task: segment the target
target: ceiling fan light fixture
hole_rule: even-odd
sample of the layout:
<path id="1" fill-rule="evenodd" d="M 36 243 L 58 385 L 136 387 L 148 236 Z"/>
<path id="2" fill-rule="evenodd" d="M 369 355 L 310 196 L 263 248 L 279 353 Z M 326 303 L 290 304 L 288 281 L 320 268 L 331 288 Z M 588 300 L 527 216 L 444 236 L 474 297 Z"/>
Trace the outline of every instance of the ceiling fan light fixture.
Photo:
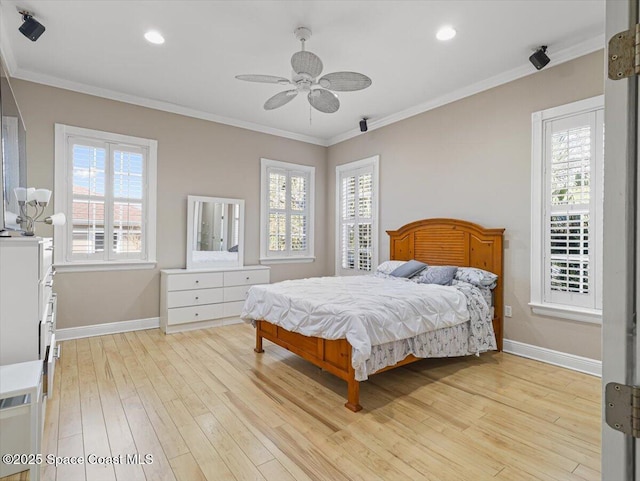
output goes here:
<path id="1" fill-rule="evenodd" d="M 281 92 L 268 99 L 264 105 L 265 110 L 272 110 L 284 106 L 300 93 L 306 93 L 311 106 L 323 113 L 334 113 L 340 108 L 340 102 L 335 91 L 355 91 L 362 90 L 370 86 L 372 82 L 370 78 L 360 73 L 347 71 L 330 73 L 317 80 L 323 69 L 323 64 L 319 57 L 311 52 L 305 50 L 305 42 L 311 37 L 311 30 L 305 27 L 299 27 L 294 32 L 297 39 L 301 41 L 301 50 L 293 54 L 291 58 L 291 64 L 293 72 L 291 80 L 281 77 L 269 75 L 249 74 L 237 75 L 236 79 L 252 82 L 277 84 L 282 85 L 293 85 L 295 89 Z"/>

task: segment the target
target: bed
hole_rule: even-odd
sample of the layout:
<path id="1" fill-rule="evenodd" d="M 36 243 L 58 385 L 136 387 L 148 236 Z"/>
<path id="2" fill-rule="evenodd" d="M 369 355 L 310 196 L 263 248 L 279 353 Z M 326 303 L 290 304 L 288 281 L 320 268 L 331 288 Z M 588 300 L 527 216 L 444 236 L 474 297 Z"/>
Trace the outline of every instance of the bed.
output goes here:
<path id="1" fill-rule="evenodd" d="M 323 283 L 341 284 L 344 292 L 361 291 L 365 305 L 371 301 L 365 296 L 376 296 L 376 289 L 394 289 L 400 281 L 388 281 L 360 275 L 362 286 L 356 286 L 354 278 L 321 278 L 298 281 L 285 281 L 276 288 L 269 286 L 260 291 L 250 291 L 242 317 L 256 326 L 255 352 L 263 353 L 263 338 L 268 340 L 294 353 L 347 382 L 347 408 L 357 413 L 362 408 L 359 402 L 359 379 L 420 360 L 426 357 L 447 357 L 472 354 L 466 345 L 458 352 L 444 349 L 442 345 L 452 339 L 467 338 L 473 322 L 455 323 L 455 317 L 464 314 L 464 309 L 459 306 L 460 299 L 451 288 L 425 287 L 448 295 L 437 300 L 451 306 L 451 312 L 442 307 L 439 315 L 435 316 L 432 329 L 406 340 L 403 345 L 390 343 L 372 346 L 369 367 L 363 367 L 361 348 L 349 334 L 336 340 L 335 335 L 305 335 L 282 326 L 267 320 L 268 315 L 259 318 L 250 316 L 247 304 L 266 289 L 285 291 L 290 288 L 291 298 L 286 300 L 292 310 L 309 308 L 303 297 L 294 295 L 296 286 L 305 281 L 305 289 L 320 290 Z M 466 221 L 454 219 L 425 219 L 408 224 L 395 231 L 386 231 L 390 238 L 390 260 L 407 261 L 413 259 L 435 266 L 448 265 L 479 268 L 498 275 L 492 295 L 492 337 L 495 333 L 495 341 L 489 348 L 502 350 L 503 310 L 503 229 L 487 229 Z M 340 321 L 335 312 L 321 310 L 310 313 L 308 317 L 327 324 Z M 419 344 L 422 349 L 400 349 L 408 343 L 412 346 Z M 359 303 L 355 302 L 351 315 L 359 315 Z M 418 290 L 407 282 L 406 290 Z M 420 355 L 406 354 L 417 350 Z M 404 311 L 416 308 L 412 304 Z M 427 311 L 435 307 L 426 304 Z M 288 325 L 278 320 L 278 324 Z"/>

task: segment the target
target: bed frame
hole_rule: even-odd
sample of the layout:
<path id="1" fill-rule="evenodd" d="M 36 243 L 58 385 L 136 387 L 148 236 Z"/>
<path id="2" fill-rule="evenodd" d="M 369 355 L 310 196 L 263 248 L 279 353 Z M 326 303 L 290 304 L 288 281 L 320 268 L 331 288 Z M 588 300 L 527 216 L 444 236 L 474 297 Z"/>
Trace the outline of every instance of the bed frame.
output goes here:
<path id="1" fill-rule="evenodd" d="M 406 260 L 415 259 L 431 265 L 450 265 L 476 267 L 495 273 L 499 276 L 494 292 L 494 312 L 493 325 L 496 336 L 498 350 L 502 350 L 503 330 L 503 229 L 487 229 L 469 222 L 455 219 L 437 218 L 417 221 L 406 225 L 395 231 L 386 231 L 390 238 L 390 260 Z M 255 352 L 263 353 L 263 338 L 268 340 L 298 355 L 347 382 L 348 388 L 346 407 L 355 412 L 362 409 L 359 403 L 359 382 L 355 380 L 354 371 L 351 361 L 351 347 L 345 339 L 329 340 L 301 335 L 287 330 L 263 320 L 257 320 L 256 325 L 256 343 Z M 382 369 L 376 372 L 382 372 L 423 359 L 410 356 L 394 365 Z"/>

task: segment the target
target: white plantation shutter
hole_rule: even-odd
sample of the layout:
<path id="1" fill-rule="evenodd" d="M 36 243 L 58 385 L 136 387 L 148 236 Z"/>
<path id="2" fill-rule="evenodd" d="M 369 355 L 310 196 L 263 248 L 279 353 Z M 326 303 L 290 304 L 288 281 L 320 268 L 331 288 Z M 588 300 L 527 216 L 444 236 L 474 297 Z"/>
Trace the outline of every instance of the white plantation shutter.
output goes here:
<path id="1" fill-rule="evenodd" d="M 603 108 L 596 102 L 589 100 L 534 114 L 534 155 L 536 142 L 541 142 L 540 157 L 534 156 L 533 182 L 532 261 L 532 306 L 535 312 L 553 316 L 543 308 L 557 309 L 560 317 L 577 318 L 570 315 L 562 315 L 559 311 L 575 309 L 590 315 L 600 311 L 602 306 L 602 224 L 604 143 Z M 535 162 L 539 162 L 541 167 L 536 169 Z M 536 209 L 541 209 L 541 215 L 536 213 Z M 536 236 L 540 236 L 541 242 L 536 241 Z"/>
<path id="2" fill-rule="evenodd" d="M 312 233 L 314 168 L 300 165 L 262 159 L 262 212 L 262 225 L 261 260 L 267 260 L 271 259 L 290 260 L 313 257 Z"/>
<path id="3" fill-rule="evenodd" d="M 60 125 L 56 125 L 56 209 L 65 213 L 68 221 L 63 230 L 62 242 L 64 255 L 56 259 L 57 265 L 141 262 L 155 261 L 155 168 L 156 142 L 148 140 Z M 59 143 L 64 143 L 65 148 L 61 149 Z"/>
<path id="4" fill-rule="evenodd" d="M 72 214 L 67 225 L 71 231 L 70 258 L 75 259 L 104 259 L 105 223 L 105 202 L 108 146 L 102 142 L 93 142 L 88 139 L 81 139 L 69 138 L 72 169 L 72 185 L 71 194 Z"/>
<path id="5" fill-rule="evenodd" d="M 145 252 L 144 233 L 145 192 L 146 150 L 131 146 L 112 146 L 111 154 L 113 169 L 113 214 L 111 218 L 113 231 L 111 251 L 114 257 L 121 258 L 145 258 Z"/>
<path id="6" fill-rule="evenodd" d="M 601 177 L 597 170 L 601 162 L 603 143 L 596 140 L 597 111 L 545 122 L 546 156 L 546 208 L 545 221 L 547 233 L 545 264 L 546 273 L 545 302 L 592 308 L 596 308 L 602 301 L 596 297 L 595 276 L 598 272 L 595 246 L 598 242 L 597 222 L 592 221 L 597 202 L 602 202 L 602 195 L 597 192 Z"/>
<path id="7" fill-rule="evenodd" d="M 337 273 L 345 274 L 371 271 L 377 264 L 377 170 L 377 157 L 336 167 L 337 189 L 337 251 L 338 263 L 336 267 Z"/>

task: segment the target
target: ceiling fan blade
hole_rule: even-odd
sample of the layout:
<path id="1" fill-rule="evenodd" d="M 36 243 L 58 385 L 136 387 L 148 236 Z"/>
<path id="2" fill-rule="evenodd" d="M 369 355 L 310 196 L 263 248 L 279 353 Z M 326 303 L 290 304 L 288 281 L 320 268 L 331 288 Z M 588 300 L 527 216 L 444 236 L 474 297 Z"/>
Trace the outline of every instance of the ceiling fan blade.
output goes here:
<path id="1" fill-rule="evenodd" d="M 325 89 L 314 89 L 308 93 L 308 100 L 314 108 L 324 113 L 334 113 L 339 109 L 340 105 L 339 100 L 335 94 Z"/>
<path id="2" fill-rule="evenodd" d="M 292 100 L 297 96 L 298 92 L 295 88 L 292 90 L 285 91 L 277 94 L 267 100 L 264 105 L 264 110 L 272 110 L 283 106 Z"/>
<path id="3" fill-rule="evenodd" d="M 324 88 L 336 91 L 355 91 L 364 89 L 370 86 L 372 82 L 370 78 L 360 73 L 354 72 L 336 72 L 334 73 L 327 74 L 320 78 L 318 83 Z"/>
<path id="4" fill-rule="evenodd" d="M 318 56 L 308 51 L 299 51 L 294 54 L 291 59 L 291 64 L 295 73 L 300 74 L 306 73 L 313 78 L 317 77 L 322 72 L 323 66 L 322 62 Z"/>
<path id="5" fill-rule="evenodd" d="M 238 75 L 234 78 L 245 81 L 262 83 L 283 84 L 291 84 L 290 80 L 282 77 L 266 75 L 252 74 L 245 75 Z"/>

